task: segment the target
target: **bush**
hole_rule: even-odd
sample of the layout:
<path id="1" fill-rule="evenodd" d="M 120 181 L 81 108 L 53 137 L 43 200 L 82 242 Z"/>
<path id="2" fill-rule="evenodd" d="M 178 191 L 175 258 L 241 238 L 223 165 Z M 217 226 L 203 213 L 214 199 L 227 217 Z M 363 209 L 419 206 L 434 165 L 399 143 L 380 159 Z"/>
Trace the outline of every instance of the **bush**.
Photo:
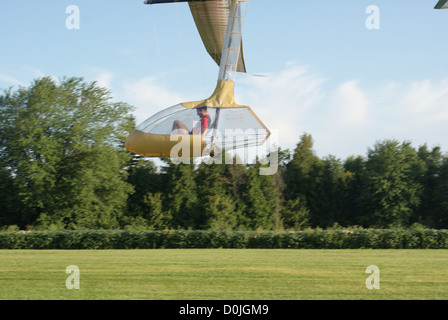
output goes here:
<path id="1" fill-rule="evenodd" d="M 65 231 L 6 231 L 0 232 L 0 249 L 152 249 L 175 248 L 219 248 L 298 249 L 355 249 L 359 248 L 382 249 L 448 249 L 448 230 L 441 230 L 423 229 L 419 230 L 409 229 L 367 229 L 345 230 L 331 230 L 309 229 L 301 231 L 287 231 L 278 233 L 270 231 L 263 232 L 245 231 L 210 231 L 188 230 L 147 231 L 113 230 L 87 230 Z"/>

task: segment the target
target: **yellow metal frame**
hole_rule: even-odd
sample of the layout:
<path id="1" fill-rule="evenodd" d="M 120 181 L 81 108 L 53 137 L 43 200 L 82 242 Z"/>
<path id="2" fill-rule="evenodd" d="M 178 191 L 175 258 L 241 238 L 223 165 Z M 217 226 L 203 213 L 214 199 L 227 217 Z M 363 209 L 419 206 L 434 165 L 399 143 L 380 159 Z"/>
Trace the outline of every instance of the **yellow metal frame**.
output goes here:
<path id="1" fill-rule="evenodd" d="M 243 106 L 236 103 L 234 99 L 234 81 L 218 81 L 217 85 L 212 95 L 208 99 L 192 102 L 188 102 L 180 103 L 184 106 L 189 109 L 204 107 L 233 108 L 242 108 L 248 106 Z"/>
<path id="2" fill-rule="evenodd" d="M 181 148 L 174 157 L 184 158 L 201 157 L 206 144 L 201 135 L 173 135 L 151 134 L 134 129 L 127 138 L 125 142 L 125 148 L 130 152 L 149 157 L 171 157 L 173 148 L 180 143 L 180 147 L 189 146 L 186 148 Z M 181 144 L 183 140 L 186 144 Z"/>

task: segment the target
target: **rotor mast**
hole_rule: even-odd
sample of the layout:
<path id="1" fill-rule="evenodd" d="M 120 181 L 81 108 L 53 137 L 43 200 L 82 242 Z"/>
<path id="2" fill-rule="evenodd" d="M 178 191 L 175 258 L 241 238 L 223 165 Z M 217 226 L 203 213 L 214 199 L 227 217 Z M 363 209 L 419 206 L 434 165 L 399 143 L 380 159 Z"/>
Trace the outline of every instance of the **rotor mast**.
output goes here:
<path id="1" fill-rule="evenodd" d="M 218 81 L 234 81 L 241 49 L 243 28 L 247 9 L 248 0 L 229 0 L 229 5 L 230 7 L 227 28 L 222 51 Z"/>

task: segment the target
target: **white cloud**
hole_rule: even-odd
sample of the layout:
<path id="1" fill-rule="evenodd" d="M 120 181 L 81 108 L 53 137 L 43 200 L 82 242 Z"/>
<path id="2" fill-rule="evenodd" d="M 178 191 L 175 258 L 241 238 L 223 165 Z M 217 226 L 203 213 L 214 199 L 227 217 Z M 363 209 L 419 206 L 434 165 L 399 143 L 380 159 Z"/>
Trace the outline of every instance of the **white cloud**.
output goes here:
<path id="1" fill-rule="evenodd" d="M 25 86 L 26 84 L 15 78 L 11 76 L 4 74 L 0 74 L 0 79 L 1 87 L 4 88 L 10 87 L 13 86 Z"/>
<path id="2" fill-rule="evenodd" d="M 26 65 L 21 67 L 21 69 L 27 73 L 27 74 L 33 78 L 42 78 L 48 76 L 48 75 L 41 71 L 41 70 L 31 66 Z M 53 76 L 52 77 L 53 79 L 57 79 L 57 77 Z"/>
<path id="3" fill-rule="evenodd" d="M 307 121 L 309 114 L 315 113 L 315 109 L 324 96 L 322 86 L 325 81 L 323 78 L 310 72 L 307 67 L 300 66 L 293 64 L 289 64 L 285 69 L 277 73 L 268 75 L 264 77 L 248 77 L 235 85 L 235 94 L 237 102 L 241 104 L 248 104 L 267 127 L 278 132 L 279 145 L 283 148 L 293 148 L 298 141 L 301 134 L 309 128 Z"/>
<path id="4" fill-rule="evenodd" d="M 86 72 L 87 76 L 87 78 L 93 80 L 91 81 L 96 81 L 99 86 L 102 87 L 106 88 L 110 90 L 112 89 L 112 82 L 115 78 L 113 73 L 107 70 L 95 67 L 88 67 Z"/>
<path id="5" fill-rule="evenodd" d="M 141 78 L 117 80 L 115 74 L 111 71 L 95 67 L 88 67 L 86 72 L 88 81 L 96 81 L 100 87 L 104 87 L 111 90 L 113 99 L 117 101 L 125 102 L 133 106 L 137 124 L 142 122 L 159 111 L 185 101 L 176 92 L 166 89 L 164 83 L 160 83 L 157 76 L 149 76 Z"/>
<path id="6" fill-rule="evenodd" d="M 14 87 L 14 89 L 18 89 L 18 87 L 26 87 L 30 86 L 35 79 L 42 78 L 48 76 L 38 69 L 27 65 L 22 65 L 11 71 L 6 73 L 0 74 L 0 88 L 5 88 Z M 49 76 L 58 83 L 59 79 L 54 76 Z M 26 78 L 28 80 L 22 80 Z"/>
<path id="7" fill-rule="evenodd" d="M 365 155 L 368 149 L 377 141 L 387 139 L 396 139 L 400 141 L 412 141 L 414 148 L 426 143 L 430 146 L 439 145 L 443 151 L 448 152 L 448 79 L 437 82 L 428 80 L 406 82 L 408 83 L 390 81 L 368 86 L 358 80 L 352 79 L 333 85 L 320 75 L 314 73 L 308 68 L 292 64 L 286 66 L 284 70 L 266 77 L 248 78 L 243 79 L 242 89 L 238 89 L 237 102 L 244 104 L 249 104 L 268 128 L 278 130 L 279 136 L 279 143 L 282 148 L 294 148 L 302 134 L 306 132 L 312 135 L 315 143 L 314 148 L 318 155 L 322 157 L 331 154 L 343 159 L 351 155 Z M 241 87 L 238 83 L 235 88 Z"/>
<path id="8" fill-rule="evenodd" d="M 326 133 L 327 137 L 332 135 L 336 136 L 332 140 L 334 147 L 330 148 L 329 142 L 326 146 L 331 153 L 345 157 L 351 154 L 358 154 L 365 155 L 368 147 L 372 147 L 376 141 L 387 139 L 396 139 L 400 141 L 410 141 L 415 148 L 426 143 L 430 146 L 440 145 L 444 151 L 448 151 L 448 79 L 438 82 L 423 80 L 424 81 L 394 82 L 386 82 L 373 87 L 365 88 L 353 87 L 345 91 L 352 99 L 352 106 L 356 111 L 353 116 L 353 122 L 347 122 L 336 131 Z M 344 101 L 336 93 L 335 98 L 340 103 Z M 338 109 L 344 111 L 342 106 Z"/>
<path id="9" fill-rule="evenodd" d="M 333 111 L 332 114 L 335 120 L 339 125 L 349 127 L 357 127 L 366 125 L 368 121 L 369 103 L 365 94 L 358 86 L 358 81 L 352 80 L 339 85 L 336 89 L 333 96 L 334 105 L 332 107 Z"/>
<path id="10" fill-rule="evenodd" d="M 448 150 L 448 79 L 438 81 L 429 80 L 413 81 L 407 84 L 396 85 L 395 96 L 390 99 L 392 102 L 389 109 L 390 119 L 387 123 L 389 127 L 389 132 L 399 139 L 405 140 L 410 140 L 416 146 L 426 143 L 430 146 L 440 145 L 446 153 Z"/>
<path id="11" fill-rule="evenodd" d="M 411 83 L 409 87 L 405 89 L 402 97 L 398 102 L 399 107 L 406 112 L 408 120 L 413 120 L 418 123 L 423 124 L 435 124 L 442 123 L 446 125 L 448 122 L 448 80 L 443 80 L 437 83 L 434 83 L 428 79 L 423 81 L 415 82 Z"/>
<path id="12" fill-rule="evenodd" d="M 173 91 L 168 90 L 162 85 L 158 83 L 156 77 L 144 77 L 144 78 L 133 80 L 125 80 L 120 83 L 121 88 L 119 96 L 119 100 L 129 103 L 135 107 L 135 111 L 134 113 L 136 118 L 137 124 L 143 121 L 159 111 L 185 101 L 181 97 L 181 96 Z"/>

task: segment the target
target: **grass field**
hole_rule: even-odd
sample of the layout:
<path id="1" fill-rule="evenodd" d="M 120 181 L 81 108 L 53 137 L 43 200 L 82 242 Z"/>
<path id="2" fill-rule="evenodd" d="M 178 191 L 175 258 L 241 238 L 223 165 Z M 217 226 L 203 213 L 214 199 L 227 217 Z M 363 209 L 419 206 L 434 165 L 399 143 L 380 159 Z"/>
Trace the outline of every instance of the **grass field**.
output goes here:
<path id="1" fill-rule="evenodd" d="M 303 250 L 197 249 L 162 249 L 158 250 L 0 250 L 0 299 L 44 299 L 48 300 L 67 299 L 105 300 L 110 299 L 192 300 L 254 300 L 375 299 L 389 300 L 408 299 L 448 299 L 448 250 Z M 366 280 L 370 274 L 365 272 L 368 265 L 377 265 L 380 271 L 379 289 L 366 289 Z M 76 265 L 79 269 L 79 279 L 80 289 L 66 289 L 66 280 L 70 275 L 65 272 L 68 265 Z"/>

